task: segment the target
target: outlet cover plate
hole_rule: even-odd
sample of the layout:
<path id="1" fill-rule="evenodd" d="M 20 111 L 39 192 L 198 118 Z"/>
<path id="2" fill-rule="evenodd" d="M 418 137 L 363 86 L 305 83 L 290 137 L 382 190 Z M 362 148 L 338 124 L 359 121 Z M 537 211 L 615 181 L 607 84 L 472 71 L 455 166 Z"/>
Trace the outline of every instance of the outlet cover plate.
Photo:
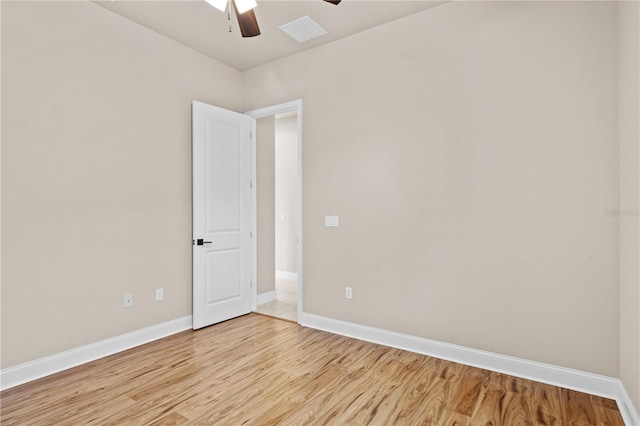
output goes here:
<path id="1" fill-rule="evenodd" d="M 129 308 L 133 306 L 133 298 L 132 294 L 125 294 L 124 296 L 123 303 L 123 307 L 125 308 Z"/>

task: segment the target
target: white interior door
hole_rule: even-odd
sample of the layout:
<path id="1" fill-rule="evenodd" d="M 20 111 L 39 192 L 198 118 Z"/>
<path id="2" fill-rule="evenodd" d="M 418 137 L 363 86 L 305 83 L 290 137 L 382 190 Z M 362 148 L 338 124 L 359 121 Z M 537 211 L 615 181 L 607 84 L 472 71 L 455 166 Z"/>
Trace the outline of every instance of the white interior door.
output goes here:
<path id="1" fill-rule="evenodd" d="M 193 329 L 199 328 L 249 313 L 252 306 L 251 216 L 252 212 L 251 203 L 251 132 L 253 119 L 247 116 L 193 100 L 192 108 L 193 172 Z"/>

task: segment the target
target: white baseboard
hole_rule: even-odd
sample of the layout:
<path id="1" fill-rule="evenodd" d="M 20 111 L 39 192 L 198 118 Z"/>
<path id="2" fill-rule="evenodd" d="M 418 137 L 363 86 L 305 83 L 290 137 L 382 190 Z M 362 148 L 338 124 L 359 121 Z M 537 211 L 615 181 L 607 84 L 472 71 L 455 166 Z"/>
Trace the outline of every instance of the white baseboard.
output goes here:
<path id="1" fill-rule="evenodd" d="M 620 391 L 621 395 L 619 398 L 615 398 L 625 421 L 626 425 L 640 426 L 640 414 L 637 409 L 634 405 L 623 384 L 620 381 Z"/>
<path id="2" fill-rule="evenodd" d="M 333 319 L 303 312 L 298 320 L 300 325 L 383 345 L 439 358 L 459 363 L 575 390 L 616 400 L 624 420 L 628 426 L 640 426 L 640 419 L 636 410 L 624 387 L 619 379 L 562 367 L 494 353 L 395 332 Z"/>
<path id="3" fill-rule="evenodd" d="M 273 301 L 277 299 L 277 295 L 275 290 L 263 293 L 257 295 L 257 305 L 259 305 Z"/>
<path id="4" fill-rule="evenodd" d="M 192 328 L 192 316 L 187 316 L 138 330 L 59 353 L 15 366 L 0 370 L 0 389 L 4 390 L 22 384 L 110 355 L 174 334 Z"/>
<path id="5" fill-rule="evenodd" d="M 285 271 L 276 271 L 276 279 L 293 280 L 297 280 L 298 278 L 298 273 Z"/>

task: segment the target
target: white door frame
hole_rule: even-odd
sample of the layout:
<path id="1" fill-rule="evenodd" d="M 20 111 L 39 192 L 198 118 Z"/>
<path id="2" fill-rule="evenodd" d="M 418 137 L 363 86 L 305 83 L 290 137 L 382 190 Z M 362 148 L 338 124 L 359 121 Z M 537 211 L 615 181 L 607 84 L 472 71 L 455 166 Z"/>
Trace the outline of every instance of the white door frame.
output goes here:
<path id="1" fill-rule="evenodd" d="M 302 99 L 296 100 L 262 108 L 252 110 L 245 113 L 247 115 L 257 120 L 257 119 L 283 113 L 295 111 L 297 115 L 297 164 L 298 168 L 297 177 L 297 190 L 298 200 L 297 204 L 298 221 L 297 232 L 298 236 L 297 253 L 298 291 L 298 299 L 297 316 L 299 324 L 303 311 L 303 206 L 303 178 L 302 155 Z M 255 310 L 257 306 L 257 290 L 258 286 L 257 277 L 257 240 L 259 236 L 257 232 L 257 192 L 255 189 L 252 194 L 253 198 L 252 204 L 253 228 L 256 234 L 252 240 L 253 268 L 252 272 L 254 285 L 253 290 L 252 309 Z M 252 181 L 256 183 L 256 125 L 254 120 L 252 134 Z"/>

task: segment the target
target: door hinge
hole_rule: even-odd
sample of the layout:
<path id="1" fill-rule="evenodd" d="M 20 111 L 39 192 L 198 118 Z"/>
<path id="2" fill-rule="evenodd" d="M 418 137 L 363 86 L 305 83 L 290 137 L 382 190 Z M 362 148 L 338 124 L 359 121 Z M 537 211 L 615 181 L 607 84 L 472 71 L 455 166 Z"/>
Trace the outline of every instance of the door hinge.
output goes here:
<path id="1" fill-rule="evenodd" d="M 250 188 L 252 189 L 253 188 L 252 181 L 250 181 Z"/>
<path id="2" fill-rule="evenodd" d="M 253 288 L 252 284 L 253 284 L 251 280 L 250 282 L 250 288 Z"/>
<path id="3" fill-rule="evenodd" d="M 250 230 L 250 238 L 252 238 L 252 233 Z"/>

